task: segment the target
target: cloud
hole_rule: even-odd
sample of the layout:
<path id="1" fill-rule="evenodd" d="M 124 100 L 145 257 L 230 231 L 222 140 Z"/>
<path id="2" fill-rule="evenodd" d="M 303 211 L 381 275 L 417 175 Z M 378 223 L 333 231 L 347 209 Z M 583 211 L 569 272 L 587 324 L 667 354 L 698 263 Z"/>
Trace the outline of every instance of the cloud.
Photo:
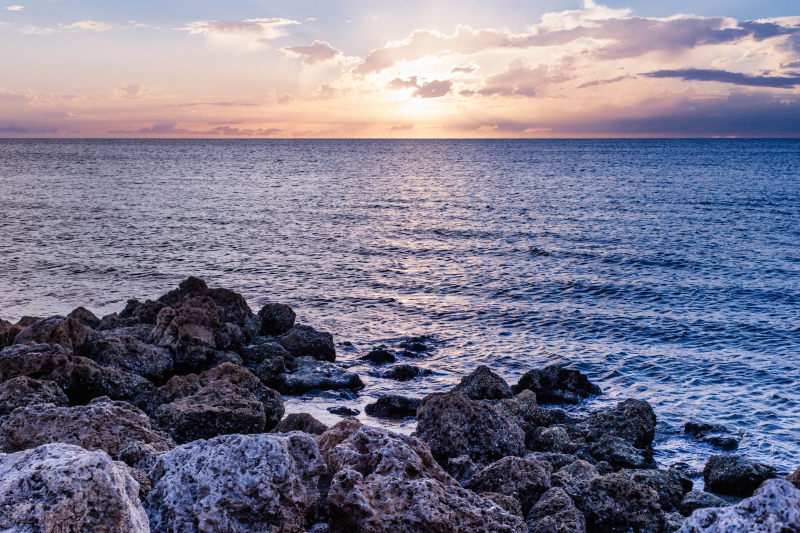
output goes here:
<path id="1" fill-rule="evenodd" d="M 6 10 L 11 11 L 22 11 L 24 8 L 24 6 L 20 5 L 12 5 L 6 7 Z"/>
<path id="2" fill-rule="evenodd" d="M 341 54 L 341 51 L 331 46 L 329 43 L 316 40 L 310 45 L 306 46 L 285 47 L 282 50 L 303 58 L 303 64 L 312 65 L 318 62 L 329 60 L 334 58 Z"/>
<path id="3" fill-rule="evenodd" d="M 451 68 L 450 72 L 454 74 L 461 73 L 466 74 L 470 74 L 476 71 L 478 68 L 475 64 L 471 64 L 464 66 L 455 66 Z"/>
<path id="4" fill-rule="evenodd" d="M 286 27 L 300 23 L 298 21 L 282 18 L 254 18 L 241 20 L 207 20 L 190 22 L 184 27 L 175 29 L 185 31 L 192 35 L 198 35 L 205 36 L 210 44 L 218 47 L 231 48 L 246 51 L 252 51 L 267 48 L 270 41 L 280 38 L 287 34 Z"/>
<path id="5" fill-rule="evenodd" d="M 119 87 L 114 89 L 114 95 L 120 98 L 124 98 L 133 99 L 140 98 L 148 94 L 150 90 L 144 87 L 139 84 L 134 83 Z"/>
<path id="6" fill-rule="evenodd" d="M 21 126 L 11 124 L 13 125 L 0 126 L 0 135 L 36 135 L 55 134 L 59 131 L 56 127 L 38 126 Z"/>
<path id="7" fill-rule="evenodd" d="M 503 96 L 519 96 L 532 97 L 537 95 L 542 88 L 550 84 L 568 80 L 567 76 L 556 74 L 551 74 L 546 65 L 535 68 L 528 68 L 523 60 L 519 59 L 512 62 L 504 72 L 486 78 L 482 88 L 476 92 L 484 96 L 498 95 Z"/>
<path id="8" fill-rule="evenodd" d="M 125 131 L 114 131 L 109 133 L 132 133 L 148 135 L 150 134 L 159 135 L 171 135 L 188 134 L 192 133 L 191 131 L 177 127 L 177 124 L 173 123 L 159 123 L 161 124 L 156 124 L 150 127 L 141 128 L 133 132 Z"/>
<path id="9" fill-rule="evenodd" d="M 445 96 L 451 92 L 452 86 L 452 82 L 448 80 L 447 81 L 441 80 L 434 80 L 421 85 L 414 91 L 413 96 L 421 98 L 436 98 Z"/>
<path id="10" fill-rule="evenodd" d="M 598 80 L 594 80 L 583 83 L 577 87 L 581 89 L 598 86 L 611 84 L 631 78 L 631 75 L 624 75 L 608 79 Z"/>
<path id="11" fill-rule="evenodd" d="M 779 76 L 758 76 L 722 70 L 710 69 L 692 69 L 661 70 L 644 74 L 646 76 L 653 78 L 679 78 L 688 81 L 705 81 L 725 83 L 743 86 L 778 88 L 791 89 L 800 84 L 800 76 L 783 77 Z"/>
<path id="12" fill-rule="evenodd" d="M 106 31 L 114 28 L 114 24 L 107 22 L 101 22 L 90 20 L 84 20 L 68 25 L 63 28 L 68 29 L 77 29 L 95 31 Z"/>
<path id="13" fill-rule="evenodd" d="M 418 76 L 413 76 L 407 79 L 397 78 L 390 81 L 388 86 L 390 89 L 397 90 L 408 88 L 419 88 Z"/>

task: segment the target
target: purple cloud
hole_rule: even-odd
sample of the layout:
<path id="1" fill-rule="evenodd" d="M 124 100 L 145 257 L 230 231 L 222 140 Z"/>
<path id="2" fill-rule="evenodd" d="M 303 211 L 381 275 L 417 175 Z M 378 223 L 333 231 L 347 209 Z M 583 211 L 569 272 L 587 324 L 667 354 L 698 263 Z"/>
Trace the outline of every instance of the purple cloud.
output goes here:
<path id="1" fill-rule="evenodd" d="M 326 42 L 315 40 L 311 45 L 305 46 L 285 47 L 283 50 L 294 54 L 303 57 L 303 64 L 312 65 L 322 61 L 333 59 L 343 53 Z"/>
<path id="2" fill-rule="evenodd" d="M 413 96 L 421 98 L 436 98 L 445 96 L 450 93 L 452 86 L 452 82 L 448 80 L 447 81 L 439 80 L 435 80 L 430 82 L 424 83 L 418 87 L 416 91 L 414 91 Z"/>
<path id="3" fill-rule="evenodd" d="M 733 84 L 743 86 L 782 88 L 790 89 L 800 84 L 800 76 L 780 77 L 782 76 L 757 76 L 740 73 L 721 70 L 709 69 L 679 69 L 675 70 L 661 70 L 643 74 L 652 78 L 679 78 L 688 81 L 708 81 Z"/>

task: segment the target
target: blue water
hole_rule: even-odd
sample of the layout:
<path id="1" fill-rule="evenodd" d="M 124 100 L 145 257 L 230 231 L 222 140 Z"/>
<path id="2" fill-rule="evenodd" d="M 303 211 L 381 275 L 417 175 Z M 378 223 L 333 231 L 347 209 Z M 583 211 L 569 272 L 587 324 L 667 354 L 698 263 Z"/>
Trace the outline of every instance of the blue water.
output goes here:
<path id="1" fill-rule="evenodd" d="M 254 309 L 269 299 L 291 303 L 303 321 L 334 331 L 337 341 L 352 341 L 355 351 L 340 346 L 340 360 L 348 364 L 374 344 L 396 345 L 405 335 L 432 334 L 434 349 L 420 363 L 435 374 L 402 384 L 368 375 L 369 367 L 353 366 L 368 383 L 358 398 L 289 399 L 290 409 L 325 413 L 326 406 L 342 403 L 359 408 L 381 392 L 394 391 L 417 396 L 447 388 L 479 364 L 488 364 L 512 383 L 529 368 L 557 362 L 583 370 L 606 391 L 598 406 L 630 396 L 649 400 L 659 416 L 658 459 L 665 465 L 682 459 L 700 467 L 712 449 L 682 437 L 681 426 L 692 417 L 725 424 L 743 437 L 741 452 L 790 471 L 800 465 L 800 146 L 797 140 L 361 141 L 0 141 L 0 317 L 64 313 L 82 303 L 99 314 L 121 310 L 127 297 L 155 298 L 192 273 L 245 294 Z"/>

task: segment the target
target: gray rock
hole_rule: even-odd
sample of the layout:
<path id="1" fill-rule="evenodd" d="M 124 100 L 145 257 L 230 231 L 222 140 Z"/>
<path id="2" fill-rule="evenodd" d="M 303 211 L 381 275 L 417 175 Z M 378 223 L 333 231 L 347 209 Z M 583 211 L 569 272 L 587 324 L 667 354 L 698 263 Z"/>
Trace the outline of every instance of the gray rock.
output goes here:
<path id="1" fill-rule="evenodd" d="M 378 397 L 376 402 L 366 405 L 365 410 L 368 415 L 380 418 L 400 418 L 416 416 L 417 411 L 421 403 L 421 400 L 397 395 L 387 395 Z"/>
<path id="2" fill-rule="evenodd" d="M 458 457 L 449 459 L 447 463 L 444 467 L 447 473 L 453 477 L 460 485 L 466 487 L 473 476 L 483 469 L 481 466 L 475 464 L 468 455 L 463 455 Z"/>
<path id="3" fill-rule="evenodd" d="M 153 381 L 162 382 L 169 378 L 173 370 L 174 360 L 169 350 L 163 347 L 147 344 L 135 337 L 127 335 L 113 335 L 114 330 L 109 330 L 91 338 L 86 344 L 81 353 L 102 366 L 111 367 L 141 376 Z"/>
<path id="4" fill-rule="evenodd" d="M 39 345 L 13 345 L 0 350 L 0 381 L 5 381 L 20 376 L 25 376 L 36 379 L 53 381 L 64 387 L 70 382 L 72 370 L 71 352 L 59 345 L 37 344 Z"/>
<path id="5" fill-rule="evenodd" d="M 795 485 L 798 488 L 800 488 L 800 468 L 799 468 L 787 476 L 786 479 L 788 481 Z"/>
<path id="6" fill-rule="evenodd" d="M 586 376 L 576 370 L 567 369 L 557 365 L 553 365 L 542 369 L 534 369 L 523 375 L 518 383 L 514 388 L 514 392 L 518 393 L 524 390 L 530 390 L 534 392 L 541 403 L 577 403 L 582 399 L 601 393 L 600 388 L 590 382 Z"/>
<path id="7" fill-rule="evenodd" d="M 107 396 L 115 400 L 132 400 L 143 392 L 153 388 L 153 383 L 141 376 L 110 367 L 104 367 L 87 358 L 72 356 L 72 369 L 68 386 L 66 392 L 72 404 L 82 404 L 98 397 Z"/>
<path id="8" fill-rule="evenodd" d="M 689 421 L 684 426 L 684 432 L 695 437 L 701 437 L 715 433 L 727 433 L 728 431 L 726 426 L 719 424 L 715 424 L 698 421 Z"/>
<path id="9" fill-rule="evenodd" d="M 176 448 L 158 457 L 150 473 L 154 484 L 145 501 L 153 533 L 167 532 L 200 533 L 267 531 L 278 533 L 292 533 L 304 531 L 307 516 L 313 511 L 320 497 L 319 484 L 327 469 L 312 437 L 301 432 L 283 434 L 227 435 L 208 440 L 199 440 Z"/>
<path id="10" fill-rule="evenodd" d="M 335 364 L 325 361 L 320 361 L 311 357 L 297 357 L 294 361 L 291 368 L 286 373 L 279 376 L 275 384 L 275 388 L 282 393 L 289 394 L 301 394 L 313 390 L 338 390 L 342 389 L 359 390 L 365 386 L 358 375 L 342 368 Z"/>
<path id="11" fill-rule="evenodd" d="M 745 497 L 752 495 L 754 490 L 760 486 L 765 480 L 777 477 L 777 471 L 770 466 L 750 461 L 739 455 L 713 455 L 708 458 L 703 472 L 706 488 L 711 491 L 729 495 Z"/>
<path id="12" fill-rule="evenodd" d="M 700 440 L 722 450 L 728 451 L 732 451 L 737 449 L 739 445 L 739 441 L 736 437 L 721 435 L 709 435 L 701 438 Z"/>
<path id="13" fill-rule="evenodd" d="M 681 506 L 685 494 L 691 491 L 693 485 L 692 481 L 675 470 L 671 469 L 651 469 L 649 470 L 622 470 L 621 473 L 627 475 L 636 482 L 642 485 L 652 488 L 658 494 L 660 507 L 665 511 L 669 511 L 678 510 Z"/>
<path id="14" fill-rule="evenodd" d="M 147 516 L 139 500 L 139 486 L 126 465 L 113 461 L 104 451 L 91 452 L 77 446 L 59 443 L 46 445 L 9 455 L 0 455 L 0 529 L 11 532 L 118 532 L 145 533 L 149 531 Z"/>
<path id="15" fill-rule="evenodd" d="M 563 489 L 571 496 L 576 496 L 587 489 L 589 482 L 600 475 L 595 466 L 583 460 L 577 460 L 562 467 L 551 476 L 551 481 L 552 485 Z"/>
<path id="16" fill-rule="evenodd" d="M 261 326 L 260 333 L 263 335 L 275 336 L 283 334 L 289 331 L 295 324 L 296 314 L 289 305 L 278 303 L 268 303 L 258 312 L 261 319 Z"/>
<path id="17" fill-rule="evenodd" d="M 533 432 L 530 439 L 527 443 L 528 448 L 535 451 L 562 453 L 570 454 L 575 452 L 579 446 L 570 437 L 566 429 L 562 426 L 555 425 L 547 427 L 537 427 Z"/>
<path id="18" fill-rule="evenodd" d="M 678 532 L 683 533 L 729 533 L 736 532 L 759 533 L 786 533 L 800 531 L 800 491 L 790 483 L 784 480 L 767 480 L 753 495 L 736 505 L 722 508 L 710 508 L 695 510 Z"/>
<path id="19" fill-rule="evenodd" d="M 600 439 L 603 435 L 610 435 L 622 438 L 638 448 L 646 448 L 651 445 L 655 434 L 656 416 L 652 408 L 646 401 L 631 399 L 627 399 L 614 407 L 593 412 L 586 421 L 581 424 L 582 431 L 586 434 L 587 440 L 595 441 Z"/>
<path id="20" fill-rule="evenodd" d="M 461 382 L 452 389 L 455 392 L 460 392 L 474 400 L 495 400 L 499 399 L 510 398 L 514 396 L 509 386 L 501 377 L 490 370 L 489 367 L 483 365 L 476 368 L 473 372 L 462 378 Z"/>
<path id="21" fill-rule="evenodd" d="M 695 510 L 710 507 L 724 507 L 730 504 L 729 502 L 715 495 L 701 491 L 691 491 L 685 494 L 680 504 L 680 511 L 682 515 L 687 516 L 691 515 Z"/>
<path id="22" fill-rule="evenodd" d="M 432 373 L 429 369 L 425 369 L 417 366 L 405 364 L 401 364 L 395 366 L 388 371 L 383 373 L 381 377 L 398 381 L 408 381 L 423 375 L 428 375 Z"/>
<path id="23" fill-rule="evenodd" d="M 19 376 L 10 380 L 0 383 L 0 415 L 6 415 L 19 407 L 26 407 L 41 404 L 53 404 L 57 406 L 64 406 L 68 405 L 68 399 L 61 388 L 54 382 L 34 379 L 26 376 Z"/>
<path id="24" fill-rule="evenodd" d="M 582 512 L 586 520 L 586 528 L 589 533 L 663 533 L 666 525 L 664 513 L 660 507 L 657 493 L 652 489 L 637 483 L 624 474 L 614 473 L 592 478 L 582 491 L 572 496 L 577 508 Z"/>
<path id="25" fill-rule="evenodd" d="M 539 500 L 531 509 L 526 518 L 529 533 L 586 533 L 586 524 L 583 514 L 579 511 L 570 497 L 562 488 L 554 487 L 543 494 Z"/>
<path id="26" fill-rule="evenodd" d="M 524 517 L 520 503 L 516 498 L 503 494 L 492 492 L 482 492 L 478 495 L 490 501 L 511 514 L 520 517 Z"/>
<path id="27" fill-rule="evenodd" d="M 90 328 L 97 328 L 100 324 L 100 319 L 89 310 L 81 306 L 75 309 L 67 315 L 67 318 L 72 318 L 77 320 L 86 326 Z"/>
<path id="28" fill-rule="evenodd" d="M 526 439 L 526 445 L 530 446 L 534 440 L 536 430 L 540 427 L 548 427 L 554 425 L 574 424 L 577 420 L 566 413 L 563 409 L 538 406 L 535 393 L 526 389 L 513 398 L 496 402 L 496 407 L 508 415 L 523 429 Z"/>
<path id="29" fill-rule="evenodd" d="M 554 472 L 580 459 L 574 455 L 570 454 L 547 452 L 532 452 L 525 455 L 527 457 L 531 457 L 541 461 L 544 461 L 550 464 Z"/>
<path id="30" fill-rule="evenodd" d="M 685 521 L 685 517 L 676 511 L 665 512 L 665 533 L 673 533 L 677 531 L 681 528 L 684 521 Z"/>
<path id="31" fill-rule="evenodd" d="M 327 425 L 321 422 L 308 413 L 292 413 L 287 415 L 279 424 L 277 428 L 278 432 L 287 433 L 293 431 L 300 431 L 314 435 L 319 435 L 330 429 Z"/>
<path id="32" fill-rule="evenodd" d="M 39 319 L 23 329 L 17 334 L 14 340 L 14 344 L 57 344 L 69 350 L 77 349 L 85 343 L 92 330 L 78 320 L 61 316 L 55 316 L 49 318 Z"/>
<path id="33" fill-rule="evenodd" d="M 506 457 L 493 463 L 474 475 L 469 482 L 466 488 L 478 492 L 493 492 L 513 497 L 519 501 L 523 513 L 527 513 L 533 505 L 551 486 L 550 478 L 551 468 L 549 464 L 530 458 Z"/>
<path id="34" fill-rule="evenodd" d="M 322 361 L 334 361 L 336 357 L 335 348 L 333 337 L 329 332 L 316 330 L 309 326 L 296 324 L 287 332 L 277 337 L 277 341 L 289 352 L 295 357 L 310 357 Z"/>
<path id="35" fill-rule="evenodd" d="M 608 434 L 602 436 L 598 442 L 593 443 L 588 446 L 588 450 L 592 457 L 598 461 L 607 461 L 614 469 L 629 468 L 655 468 L 655 464 L 651 452 L 636 448 L 627 441 L 619 437 Z"/>

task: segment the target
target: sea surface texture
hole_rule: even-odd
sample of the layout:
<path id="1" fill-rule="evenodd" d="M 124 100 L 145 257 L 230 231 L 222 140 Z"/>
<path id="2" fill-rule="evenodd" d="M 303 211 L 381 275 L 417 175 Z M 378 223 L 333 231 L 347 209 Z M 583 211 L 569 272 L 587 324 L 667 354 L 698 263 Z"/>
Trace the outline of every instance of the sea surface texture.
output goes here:
<path id="1" fill-rule="evenodd" d="M 447 389 L 479 364 L 486 364 L 513 384 L 528 369 L 558 362 L 585 372 L 606 392 L 593 406 L 633 397 L 649 400 L 659 417 L 657 459 L 663 464 L 685 461 L 699 467 L 714 449 L 683 436 L 682 424 L 693 418 L 725 424 L 742 438 L 740 452 L 788 471 L 800 466 L 800 142 L 764 140 L 430 141 L 6 141 L 0 143 L 0 317 L 63 314 L 82 304 L 100 315 L 122 309 L 127 298 L 155 298 L 191 274 L 243 293 L 256 311 L 267 300 L 290 303 L 303 322 L 332 331 L 339 343 L 339 360 L 348 365 L 374 345 L 396 346 L 408 335 L 431 335 L 431 350 L 421 359 L 408 359 L 434 373 L 405 383 L 378 378 L 370 366 L 352 366 L 368 383 L 360 397 L 289 398 L 287 408 L 327 414 L 327 406 L 344 405 L 361 409 L 378 394 L 392 392 L 414 396 Z"/>

